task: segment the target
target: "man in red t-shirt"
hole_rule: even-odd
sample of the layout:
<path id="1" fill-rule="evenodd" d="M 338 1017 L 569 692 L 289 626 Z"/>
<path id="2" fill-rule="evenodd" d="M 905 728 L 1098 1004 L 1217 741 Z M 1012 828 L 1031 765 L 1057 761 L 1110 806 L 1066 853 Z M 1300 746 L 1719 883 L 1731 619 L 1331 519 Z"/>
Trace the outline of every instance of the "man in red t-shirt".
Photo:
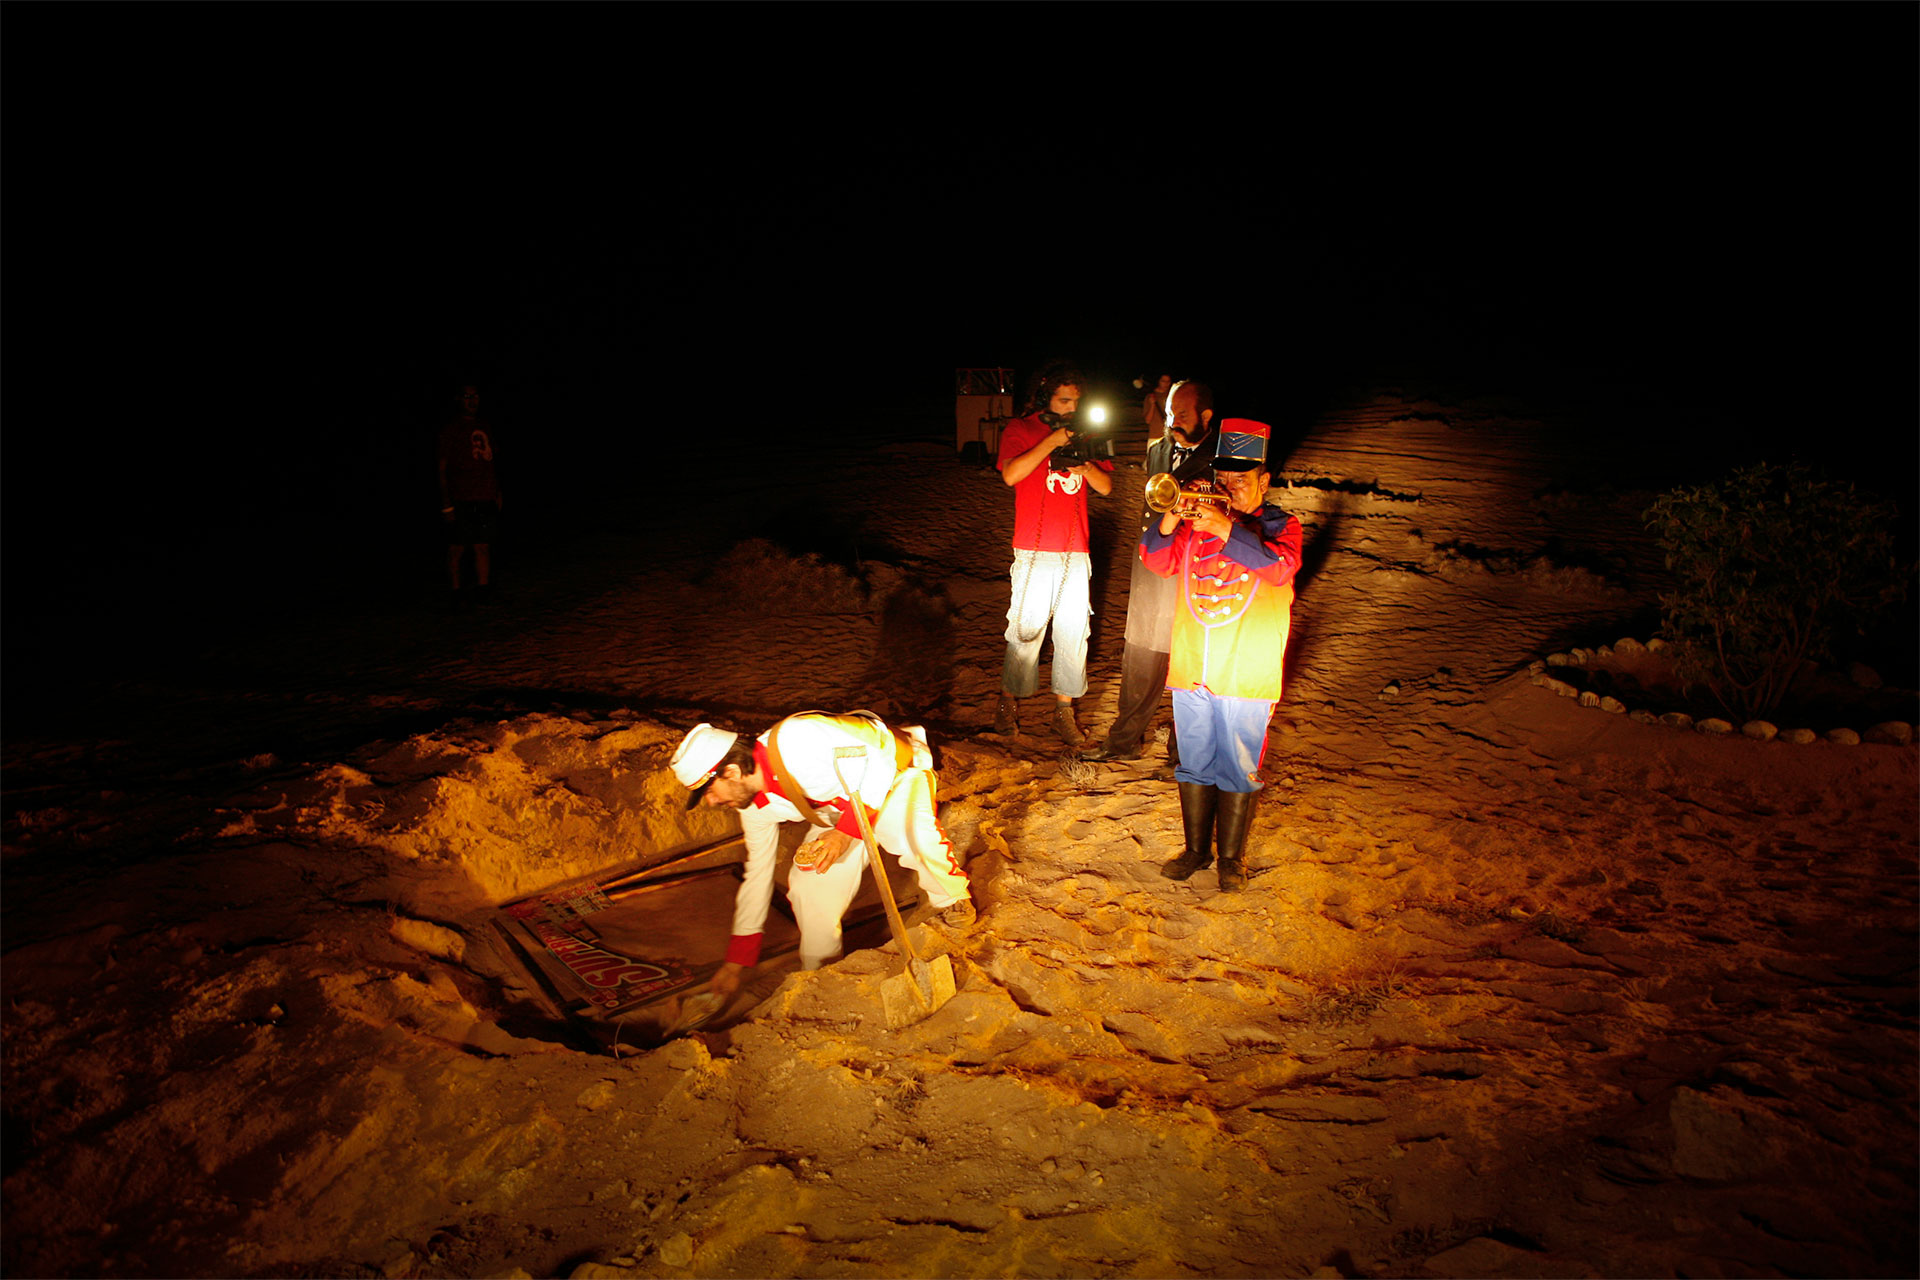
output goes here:
<path id="1" fill-rule="evenodd" d="M 502 501 L 491 428 L 477 414 L 479 395 L 474 385 L 462 387 L 459 414 L 441 429 L 436 452 L 441 496 L 441 516 L 446 527 L 448 551 L 447 567 L 451 589 L 461 590 L 461 565 L 466 549 L 472 547 L 475 584 L 484 600 L 490 581 L 490 548 Z"/>
<path id="2" fill-rule="evenodd" d="M 994 727 L 1000 734 L 1017 732 L 1016 700 L 1037 692 L 1039 652 L 1050 622 L 1053 630 L 1051 685 L 1056 701 L 1054 729 L 1071 748 L 1085 745 L 1074 720 L 1073 701 L 1087 690 L 1085 666 L 1091 615 L 1087 490 L 1106 496 L 1112 489 L 1112 462 L 1099 460 L 1055 468 L 1051 454 L 1073 440 L 1072 418 L 1078 407 L 1084 377 L 1070 365 L 1057 361 L 1040 369 L 1028 398 L 1026 415 L 1009 423 L 1002 434 L 998 465 L 1005 483 L 1015 490 L 1014 555 L 1003 680 Z"/>

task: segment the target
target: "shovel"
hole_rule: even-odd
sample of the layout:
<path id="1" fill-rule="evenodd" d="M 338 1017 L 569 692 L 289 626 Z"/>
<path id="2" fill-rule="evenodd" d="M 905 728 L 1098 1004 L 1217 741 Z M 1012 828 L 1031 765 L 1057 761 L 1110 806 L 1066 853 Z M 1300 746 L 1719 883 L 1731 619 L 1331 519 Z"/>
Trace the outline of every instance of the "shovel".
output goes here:
<path id="1" fill-rule="evenodd" d="M 866 756 L 866 748 L 847 747 L 834 750 L 834 771 L 851 801 L 866 843 L 871 868 L 886 910 L 891 932 L 904 957 L 902 973 L 884 980 L 881 991 L 884 1016 L 888 1030 L 897 1030 L 925 1018 L 951 999 L 956 991 L 950 956 L 942 954 L 927 962 L 917 957 L 893 895 L 888 872 L 858 792 L 848 784 L 840 767 L 841 759 Z"/>

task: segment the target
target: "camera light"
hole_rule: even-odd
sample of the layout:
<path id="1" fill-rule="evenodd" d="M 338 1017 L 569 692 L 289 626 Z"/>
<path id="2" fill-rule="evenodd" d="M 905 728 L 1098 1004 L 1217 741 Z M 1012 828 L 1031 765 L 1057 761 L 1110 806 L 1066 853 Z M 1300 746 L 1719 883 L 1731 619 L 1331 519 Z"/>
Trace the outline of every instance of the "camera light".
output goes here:
<path id="1" fill-rule="evenodd" d="M 1097 425 L 1106 422 L 1106 410 L 1104 406 L 1096 404 L 1089 407 L 1088 412 L 1089 418 L 1092 423 Z"/>

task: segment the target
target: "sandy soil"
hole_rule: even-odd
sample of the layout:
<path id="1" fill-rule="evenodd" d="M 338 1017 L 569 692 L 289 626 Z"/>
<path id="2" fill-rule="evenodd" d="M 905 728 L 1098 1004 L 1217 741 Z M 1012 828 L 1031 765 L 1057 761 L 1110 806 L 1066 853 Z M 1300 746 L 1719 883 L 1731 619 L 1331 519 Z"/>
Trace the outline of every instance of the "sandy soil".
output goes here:
<path id="1" fill-rule="evenodd" d="M 1286 700 L 1276 715 L 1243 895 L 1156 875 L 1179 842 L 1178 798 L 1151 760 L 1094 767 L 1064 758 L 1034 702 L 1021 736 L 988 732 L 1002 646 L 1010 498 L 997 478 L 927 444 L 866 453 L 795 448 L 732 496 L 753 521 L 604 535 L 516 563 L 486 610 L 362 609 L 267 637 L 238 628 L 171 679 L 122 686 L 86 735 L 10 734 L 5 832 L 5 1272 L 12 1276 L 1118 1275 L 1893 1276 L 1916 1274 L 1916 949 L 1920 775 L 1914 746 L 1713 738 L 1583 706 L 1536 681 L 1545 654 L 1647 634 L 1658 563 L 1637 520 L 1646 503 L 1605 443 L 1502 406 L 1382 397 L 1327 413 L 1288 456 L 1280 499 L 1308 531 Z M 769 964 L 726 1018 L 687 1038 L 588 1053 L 501 967 L 482 926 L 501 902 L 631 859 L 653 861 L 723 831 L 719 815 L 682 815 L 660 766 L 677 734 L 701 718 L 756 731 L 788 710 L 863 706 L 925 721 L 938 748 L 947 824 L 967 853 L 981 919 L 964 937 L 924 939 L 954 955 L 960 994 L 926 1022 L 888 1031 L 878 992 L 898 957 L 866 949 L 812 975 Z M 1097 621 L 1087 728 L 1112 716 L 1139 470 L 1096 506 Z"/>

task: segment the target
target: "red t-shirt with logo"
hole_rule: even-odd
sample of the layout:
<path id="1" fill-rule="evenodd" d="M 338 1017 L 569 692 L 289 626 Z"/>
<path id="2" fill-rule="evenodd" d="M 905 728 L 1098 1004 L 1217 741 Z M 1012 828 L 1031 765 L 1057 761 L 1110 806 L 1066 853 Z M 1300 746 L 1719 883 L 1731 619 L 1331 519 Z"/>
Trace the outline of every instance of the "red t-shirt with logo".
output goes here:
<path id="1" fill-rule="evenodd" d="M 478 417 L 456 417 L 441 429 L 438 445 L 439 460 L 444 471 L 448 499 L 453 502 L 495 501 L 501 496 L 495 470 L 494 442 L 490 426 Z"/>
<path id="2" fill-rule="evenodd" d="M 1052 472 L 1045 460 L 1015 486 L 1015 522 L 1012 547 L 1022 550 L 1085 552 L 1089 549 L 1088 531 L 1087 484 L 1083 475 Z M 1003 469 L 1007 463 L 1033 448 L 1053 432 L 1037 415 L 1031 415 L 1008 422 L 1001 437 L 998 465 Z M 1114 470 L 1111 461 L 1096 459 L 1095 465 L 1108 472 Z"/>

